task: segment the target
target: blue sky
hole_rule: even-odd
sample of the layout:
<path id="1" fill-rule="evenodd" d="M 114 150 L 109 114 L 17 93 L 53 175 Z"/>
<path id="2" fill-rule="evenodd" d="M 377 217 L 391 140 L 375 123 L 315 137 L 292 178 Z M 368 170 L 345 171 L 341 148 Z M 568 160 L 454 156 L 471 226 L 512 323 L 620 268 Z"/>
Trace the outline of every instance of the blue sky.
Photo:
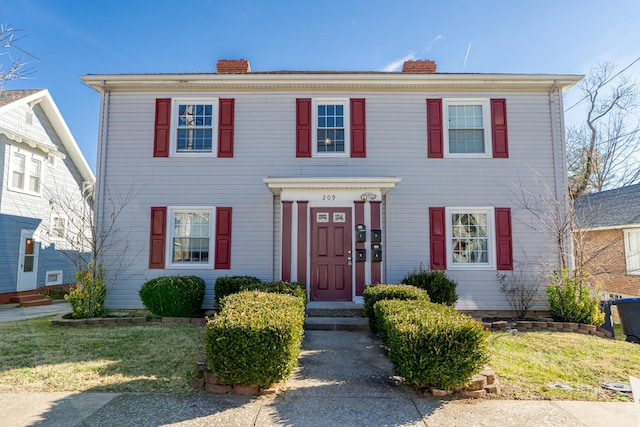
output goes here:
<path id="1" fill-rule="evenodd" d="M 0 3 L 0 21 L 22 31 L 18 46 L 32 55 L 34 71 L 29 79 L 6 83 L 5 89 L 48 88 L 90 165 L 95 169 L 99 104 L 99 95 L 81 82 L 79 76 L 87 74 L 213 72 L 218 59 L 249 59 L 253 71 L 296 70 L 391 71 L 406 58 L 433 59 L 441 72 L 586 74 L 599 60 L 611 60 L 622 68 L 640 56 L 640 2 L 636 0 L 612 0 L 605 2 L 585 0 L 486 0 L 482 1 L 380 0 L 269 1 L 229 0 L 172 1 L 168 0 L 13 0 Z M 569 124 L 580 119 L 579 108 L 574 108 L 566 118 Z M 566 107 L 580 97 L 574 88 L 567 96 Z M 640 77 L 639 62 L 629 69 L 629 73 Z"/>

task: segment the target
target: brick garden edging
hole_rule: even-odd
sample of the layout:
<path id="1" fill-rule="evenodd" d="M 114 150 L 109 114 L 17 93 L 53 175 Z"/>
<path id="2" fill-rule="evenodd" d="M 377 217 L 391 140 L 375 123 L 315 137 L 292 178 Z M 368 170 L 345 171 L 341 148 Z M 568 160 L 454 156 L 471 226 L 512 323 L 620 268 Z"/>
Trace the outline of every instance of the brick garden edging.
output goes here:
<path id="1" fill-rule="evenodd" d="M 218 377 L 207 367 L 205 361 L 199 361 L 196 363 L 195 378 L 191 380 L 191 384 L 196 391 L 202 391 L 214 394 L 227 394 L 231 393 L 241 395 L 262 395 L 273 396 L 280 392 L 281 388 L 277 386 L 266 388 L 258 386 L 250 386 L 242 384 L 229 384 Z"/>
<path id="2" fill-rule="evenodd" d="M 205 326 L 206 322 L 206 318 L 187 318 L 165 317 L 158 319 L 153 319 L 149 320 L 146 316 L 118 317 L 95 318 L 83 319 L 75 319 L 68 317 L 70 313 L 58 315 L 51 319 L 51 326 L 58 326 L 76 327 L 83 326 L 98 326 L 151 325 L 157 323 L 169 323 L 192 324 L 195 326 Z"/>
<path id="3" fill-rule="evenodd" d="M 612 338 L 612 333 L 604 328 L 588 324 L 565 322 L 557 322 L 550 320 L 518 320 L 516 321 L 507 321 L 481 322 L 486 329 L 491 330 L 500 330 L 505 331 L 514 329 L 520 332 L 542 331 L 565 332 L 572 332 L 597 336 L 603 338 Z"/>

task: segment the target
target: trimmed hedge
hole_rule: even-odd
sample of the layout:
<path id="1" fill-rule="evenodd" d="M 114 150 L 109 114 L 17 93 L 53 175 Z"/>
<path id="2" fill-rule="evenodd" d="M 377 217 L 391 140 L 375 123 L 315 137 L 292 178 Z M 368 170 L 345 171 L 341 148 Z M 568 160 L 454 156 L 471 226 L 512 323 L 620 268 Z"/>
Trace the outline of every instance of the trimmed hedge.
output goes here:
<path id="1" fill-rule="evenodd" d="M 205 291 L 205 284 L 204 280 L 196 276 L 164 276 L 149 280 L 143 284 L 139 292 L 140 297 L 145 307 L 155 315 L 163 317 L 195 317 L 203 302 Z"/>
<path id="2" fill-rule="evenodd" d="M 224 277 L 220 277 L 216 279 L 214 287 L 215 299 L 216 305 L 219 306 L 222 299 L 227 296 L 242 291 L 247 286 L 257 283 L 262 283 L 259 278 L 251 276 L 226 276 Z"/>
<path id="3" fill-rule="evenodd" d="M 430 386 L 447 390 L 463 385 L 488 362 L 488 353 L 487 338 L 489 334 L 480 323 L 470 317 L 459 313 L 450 306 L 420 301 L 383 300 L 375 305 L 376 317 L 381 318 L 381 327 L 386 333 L 385 343 L 389 349 L 389 357 L 396 374 L 403 377 L 407 384 L 413 384 L 420 387 Z"/>
<path id="4" fill-rule="evenodd" d="M 259 291 L 272 293 L 293 295 L 302 299 L 306 306 L 307 298 L 306 284 L 302 282 L 294 282 L 277 281 L 273 282 L 265 282 L 255 283 L 243 286 L 242 291 Z"/>
<path id="5" fill-rule="evenodd" d="M 372 332 L 378 333 L 378 325 L 376 321 L 376 316 L 374 310 L 374 306 L 378 301 L 391 299 L 404 300 L 422 300 L 429 301 L 429 297 L 426 291 L 417 288 L 409 285 L 397 285 L 377 284 L 379 285 L 369 286 L 363 291 L 364 309 L 365 314 L 369 319 L 369 325 Z"/>
<path id="6" fill-rule="evenodd" d="M 456 303 L 458 296 L 456 292 L 457 282 L 447 277 L 443 270 L 429 270 L 417 269 L 402 280 L 403 284 L 411 285 L 425 290 L 429 295 L 431 302 L 452 306 Z"/>
<path id="7" fill-rule="evenodd" d="M 246 291 L 225 297 L 222 302 L 223 310 L 207 323 L 204 339 L 208 366 L 219 378 L 231 384 L 241 384 L 268 387 L 287 378 L 297 365 L 303 334 L 305 304 L 301 298 L 295 296 L 254 291 Z"/>

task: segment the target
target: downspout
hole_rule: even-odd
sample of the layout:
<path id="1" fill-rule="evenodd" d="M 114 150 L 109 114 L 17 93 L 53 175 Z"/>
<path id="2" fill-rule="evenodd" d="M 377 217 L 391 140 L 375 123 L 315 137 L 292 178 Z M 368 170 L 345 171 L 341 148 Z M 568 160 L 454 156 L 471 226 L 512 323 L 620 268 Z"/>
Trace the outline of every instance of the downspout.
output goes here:
<path id="1" fill-rule="evenodd" d="M 551 127 L 552 137 L 555 190 L 555 198 L 558 202 L 557 207 L 558 220 L 563 222 L 569 213 L 567 202 L 567 196 L 568 180 L 566 166 L 567 162 L 564 126 L 563 102 L 559 82 L 555 80 L 549 92 L 549 98 L 551 117 Z M 569 235 L 565 236 L 568 267 L 573 267 L 573 248 L 571 234 L 569 230 Z M 559 265 L 562 266 L 562 253 L 559 253 Z"/>
<path id="2" fill-rule="evenodd" d="M 97 175 L 94 205 L 94 231 L 98 233 L 99 237 L 102 233 L 102 222 L 104 215 L 104 199 L 106 191 L 106 152 L 108 125 L 108 116 L 110 97 L 110 93 L 106 88 L 105 82 L 102 80 L 100 90 L 101 98 L 100 115 L 100 119 L 98 135 L 97 166 Z"/>

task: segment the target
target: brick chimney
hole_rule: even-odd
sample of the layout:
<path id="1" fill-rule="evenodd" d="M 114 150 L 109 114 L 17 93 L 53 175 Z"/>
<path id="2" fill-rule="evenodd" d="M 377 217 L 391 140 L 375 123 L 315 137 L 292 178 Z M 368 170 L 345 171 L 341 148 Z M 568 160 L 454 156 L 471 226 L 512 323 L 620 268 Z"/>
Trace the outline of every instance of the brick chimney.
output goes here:
<path id="1" fill-rule="evenodd" d="M 222 59 L 217 61 L 217 71 L 219 74 L 240 73 L 250 73 L 250 67 L 249 63 L 246 59 L 232 60 L 226 60 Z"/>
<path id="2" fill-rule="evenodd" d="M 404 62 L 402 72 L 405 73 L 436 73 L 436 63 L 431 60 L 408 60 Z"/>

